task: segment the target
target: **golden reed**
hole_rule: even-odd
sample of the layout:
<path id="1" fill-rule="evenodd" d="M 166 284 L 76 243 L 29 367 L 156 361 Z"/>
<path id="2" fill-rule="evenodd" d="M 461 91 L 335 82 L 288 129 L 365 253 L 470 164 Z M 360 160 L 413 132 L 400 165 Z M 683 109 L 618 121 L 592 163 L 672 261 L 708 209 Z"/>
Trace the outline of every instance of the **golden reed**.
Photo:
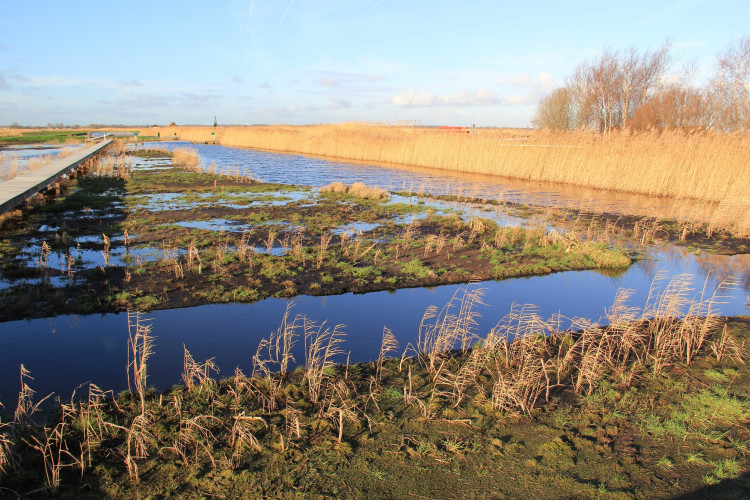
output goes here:
<path id="1" fill-rule="evenodd" d="M 441 169 L 457 172 L 488 174 L 524 180 L 561 183 L 585 187 L 721 205 L 732 213 L 731 220 L 736 229 L 750 230 L 750 137 L 745 133 L 686 132 L 680 131 L 631 132 L 627 131 L 599 134 L 577 131 L 546 131 L 510 129 L 481 129 L 475 134 L 431 128 L 380 125 L 363 123 L 344 123 L 340 124 L 303 126 L 199 127 L 169 127 L 144 129 L 141 134 L 151 136 L 159 132 L 162 138 L 178 137 L 183 140 L 199 142 L 212 141 L 223 145 L 327 157 L 338 159 Z"/>

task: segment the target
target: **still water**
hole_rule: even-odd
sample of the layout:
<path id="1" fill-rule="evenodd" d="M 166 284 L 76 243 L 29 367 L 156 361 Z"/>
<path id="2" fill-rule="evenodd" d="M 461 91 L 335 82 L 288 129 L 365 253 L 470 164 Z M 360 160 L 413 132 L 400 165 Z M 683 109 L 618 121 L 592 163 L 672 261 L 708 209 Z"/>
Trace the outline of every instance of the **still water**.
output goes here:
<path id="1" fill-rule="evenodd" d="M 476 174 L 455 174 L 440 170 L 399 166 L 386 167 L 362 163 L 356 163 L 290 154 L 286 154 L 223 146 L 178 142 L 145 143 L 141 148 L 158 147 L 171 149 L 187 147 L 196 150 L 205 166 L 213 164 L 220 168 L 243 173 L 263 182 L 317 186 L 322 186 L 335 182 L 350 184 L 357 181 L 391 191 L 404 191 L 421 192 L 437 195 L 451 195 L 547 206 L 570 207 L 620 213 L 635 213 L 641 215 L 669 217 L 683 208 L 663 199 L 555 184 L 523 181 Z"/>

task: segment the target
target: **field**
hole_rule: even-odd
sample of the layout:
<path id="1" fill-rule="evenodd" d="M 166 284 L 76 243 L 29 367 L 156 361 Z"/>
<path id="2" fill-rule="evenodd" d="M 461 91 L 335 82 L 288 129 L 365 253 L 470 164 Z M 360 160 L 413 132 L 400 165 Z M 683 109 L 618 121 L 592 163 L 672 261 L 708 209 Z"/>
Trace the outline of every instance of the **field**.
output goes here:
<path id="1" fill-rule="evenodd" d="M 0 146 L 11 144 L 26 144 L 49 143 L 67 143 L 76 144 L 82 142 L 85 138 L 88 132 L 79 130 L 65 130 L 43 129 L 34 130 L 14 129 L 0 129 Z"/>

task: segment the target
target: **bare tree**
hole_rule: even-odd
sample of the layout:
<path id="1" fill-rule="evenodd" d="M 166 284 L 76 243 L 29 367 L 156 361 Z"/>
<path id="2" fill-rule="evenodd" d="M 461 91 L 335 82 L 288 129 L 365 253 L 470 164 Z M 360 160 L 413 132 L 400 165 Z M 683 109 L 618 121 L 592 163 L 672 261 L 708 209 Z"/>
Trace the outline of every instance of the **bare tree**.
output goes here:
<path id="1" fill-rule="evenodd" d="M 640 68 L 641 106 L 645 105 L 648 100 L 658 93 L 659 87 L 667 70 L 672 63 L 672 59 L 670 54 L 671 42 L 667 39 L 658 51 L 651 53 L 645 52 L 641 58 Z"/>
<path id="2" fill-rule="evenodd" d="M 560 89 L 540 102 L 534 124 L 539 127 L 562 128 L 575 128 L 582 127 L 603 132 L 625 127 L 634 116 L 636 111 L 657 95 L 662 85 L 665 73 L 672 60 L 669 54 L 670 44 L 667 40 L 658 51 L 639 54 L 634 46 L 620 55 L 617 51 L 607 48 L 596 58 L 589 62 L 583 62 L 577 66 L 572 76 L 566 80 L 567 95 Z"/>
<path id="3" fill-rule="evenodd" d="M 707 129 L 715 125 L 716 119 L 716 109 L 715 100 L 708 89 L 696 87 L 692 84 L 696 71 L 695 62 L 684 65 L 679 74 L 675 75 L 670 84 L 660 84 L 658 91 L 648 99 L 644 105 L 638 108 L 627 125 L 634 129 Z"/>
<path id="4" fill-rule="evenodd" d="M 730 44 L 726 51 L 718 56 L 715 80 L 712 85 L 719 109 L 719 126 L 725 130 L 731 131 L 745 129 L 750 126 L 750 83 L 747 76 L 750 72 L 750 36 L 745 36 L 735 44 Z"/>
<path id="5" fill-rule="evenodd" d="M 570 89 L 566 87 L 561 87 L 552 91 L 552 93 L 542 99 L 538 104 L 535 115 L 532 121 L 533 125 L 538 128 L 547 128 L 555 130 L 568 129 L 572 129 L 576 127 L 576 123 Z"/>

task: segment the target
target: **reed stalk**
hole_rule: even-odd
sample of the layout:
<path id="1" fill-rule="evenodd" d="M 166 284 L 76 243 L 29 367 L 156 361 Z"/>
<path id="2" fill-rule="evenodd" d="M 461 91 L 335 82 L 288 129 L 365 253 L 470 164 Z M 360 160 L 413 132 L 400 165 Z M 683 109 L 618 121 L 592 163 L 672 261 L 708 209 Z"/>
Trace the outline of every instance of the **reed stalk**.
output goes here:
<path id="1" fill-rule="evenodd" d="M 218 366 L 214 363 L 214 358 L 210 358 L 202 363 L 196 362 L 183 343 L 184 357 L 182 379 L 187 389 L 191 390 L 195 387 L 202 389 L 214 383 L 214 379 L 210 377 L 211 372 L 218 374 L 219 370 Z"/>
<path id="2" fill-rule="evenodd" d="M 333 329 L 325 326 L 325 321 L 321 324 L 302 316 L 302 327 L 304 335 L 305 353 L 305 377 L 309 397 L 311 402 L 316 403 L 320 402 L 324 389 L 323 384 L 327 370 L 335 366 L 335 357 L 344 353 L 341 345 L 344 341 L 344 325 L 338 324 Z"/>
<path id="3" fill-rule="evenodd" d="M 128 362 L 127 366 L 128 382 L 128 390 L 135 389 L 140 399 L 142 415 L 146 413 L 145 395 L 147 384 L 147 373 L 148 359 L 153 352 L 154 342 L 151 330 L 153 325 L 150 321 L 142 317 L 140 312 L 128 310 L 127 314 L 128 326 Z"/>

